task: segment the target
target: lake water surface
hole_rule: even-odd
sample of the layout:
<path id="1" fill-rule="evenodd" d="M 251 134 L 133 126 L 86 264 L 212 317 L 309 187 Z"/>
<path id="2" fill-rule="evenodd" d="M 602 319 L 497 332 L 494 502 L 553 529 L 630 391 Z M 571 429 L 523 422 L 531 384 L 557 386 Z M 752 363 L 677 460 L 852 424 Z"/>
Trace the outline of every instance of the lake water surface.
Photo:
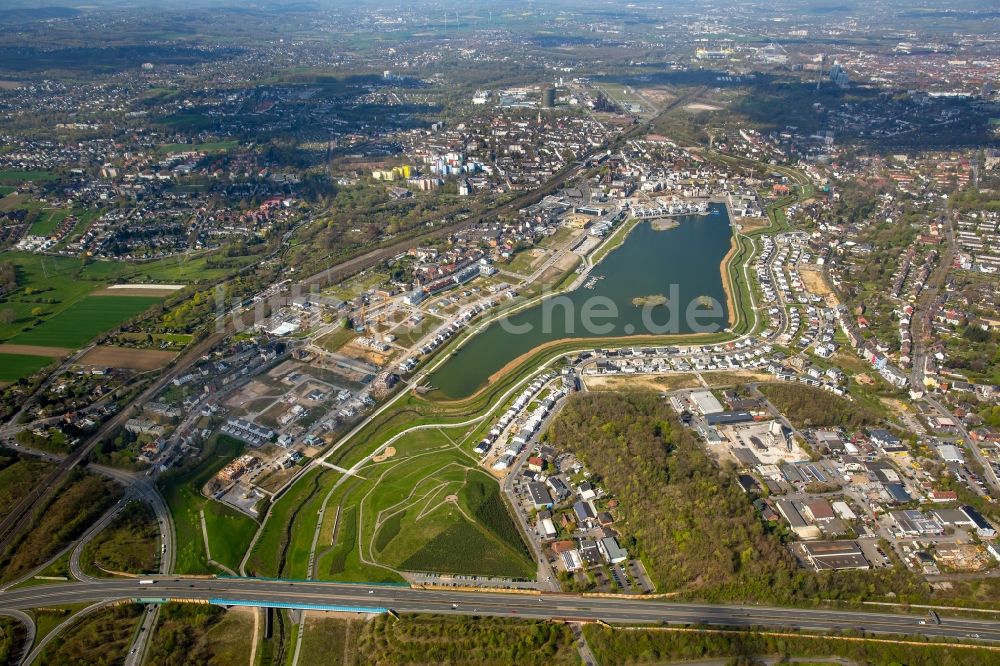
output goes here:
<path id="1" fill-rule="evenodd" d="M 731 246 L 732 232 L 725 205 L 713 204 L 711 215 L 681 217 L 676 228 L 658 232 L 648 221 L 639 223 L 629 234 L 622 245 L 609 253 L 591 272 L 591 276 L 603 276 L 588 288 L 581 287 L 567 294 L 558 295 L 509 317 L 510 328 L 528 331 L 523 333 L 509 332 L 497 321 L 469 340 L 430 376 L 428 382 L 448 398 L 464 398 L 483 386 L 491 376 L 511 361 L 538 346 L 553 341 L 572 338 L 618 337 L 648 334 L 663 334 L 662 330 L 651 330 L 646 324 L 667 325 L 671 312 L 676 313 L 670 333 L 683 334 L 697 332 L 686 319 L 685 311 L 691 302 L 700 310 L 708 306 L 707 296 L 719 302 L 718 316 L 701 316 L 695 325 L 715 325 L 720 330 L 728 324 L 728 312 L 720 265 Z M 662 295 L 675 300 L 678 305 L 649 308 L 644 321 L 642 308 L 633 303 L 633 298 Z M 590 307 L 589 321 L 603 327 L 586 326 L 584 317 Z M 612 302 L 617 316 L 603 316 Z"/>

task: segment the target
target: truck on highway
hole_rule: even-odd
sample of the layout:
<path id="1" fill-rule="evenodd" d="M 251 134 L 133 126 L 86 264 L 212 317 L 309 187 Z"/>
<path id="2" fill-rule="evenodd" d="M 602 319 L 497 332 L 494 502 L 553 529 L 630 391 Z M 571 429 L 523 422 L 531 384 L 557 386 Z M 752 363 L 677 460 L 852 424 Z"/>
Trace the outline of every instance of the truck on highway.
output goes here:
<path id="1" fill-rule="evenodd" d="M 151 585 L 155 583 L 156 582 L 152 579 L 142 579 L 137 582 L 141 585 Z"/>
<path id="2" fill-rule="evenodd" d="M 941 620 L 937 612 L 932 609 L 929 611 L 927 619 L 923 619 L 919 621 L 919 624 L 924 625 L 930 624 L 937 625 L 941 625 Z"/>

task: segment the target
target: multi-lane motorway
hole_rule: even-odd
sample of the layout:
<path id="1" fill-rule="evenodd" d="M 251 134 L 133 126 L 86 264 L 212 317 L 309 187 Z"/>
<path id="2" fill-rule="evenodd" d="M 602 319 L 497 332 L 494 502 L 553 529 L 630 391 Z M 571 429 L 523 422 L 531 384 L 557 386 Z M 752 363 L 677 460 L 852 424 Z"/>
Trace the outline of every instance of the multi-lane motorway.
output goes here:
<path id="1" fill-rule="evenodd" d="M 939 625 L 920 615 L 755 606 L 689 604 L 618 597 L 586 596 L 556 593 L 522 594 L 444 589 L 427 590 L 406 587 L 239 578 L 201 579 L 159 577 L 151 585 L 123 579 L 37 586 L 0 592 L 0 608 L 18 610 L 34 607 L 140 598 L 198 600 L 297 608 L 334 607 L 383 611 L 520 617 L 540 619 L 605 621 L 611 623 L 643 623 L 700 624 L 735 627 L 764 627 L 824 631 L 848 629 L 873 633 L 922 635 L 943 638 L 1000 641 L 1000 621 L 943 616 Z"/>

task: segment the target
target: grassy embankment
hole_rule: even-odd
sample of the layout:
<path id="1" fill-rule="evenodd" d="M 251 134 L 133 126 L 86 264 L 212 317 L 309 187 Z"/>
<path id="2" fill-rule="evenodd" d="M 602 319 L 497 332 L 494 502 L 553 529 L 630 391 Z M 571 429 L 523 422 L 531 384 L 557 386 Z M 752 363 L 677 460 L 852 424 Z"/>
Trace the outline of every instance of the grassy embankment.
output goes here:
<path id="1" fill-rule="evenodd" d="M 236 569 L 257 527 L 253 519 L 223 504 L 205 497 L 200 489 L 227 463 L 242 453 L 244 445 L 235 439 L 220 435 L 207 441 L 200 459 L 182 469 L 172 470 L 160 478 L 160 488 L 170 508 L 175 527 L 177 548 L 176 572 L 192 574 L 219 573 L 208 562 L 201 525 L 201 511 L 204 510 L 212 559 L 232 569 Z"/>
<path id="2" fill-rule="evenodd" d="M 0 579 L 11 580 L 43 564 L 78 537 L 120 496 L 121 489 L 110 480 L 76 471 L 65 483 L 64 487 L 38 514 L 33 526 L 0 555 Z"/>
<path id="3" fill-rule="evenodd" d="M 129 503 L 118 517 L 99 533 L 84 547 L 80 560 L 82 568 L 90 575 L 97 576 L 109 575 L 104 572 L 121 572 L 137 574 L 156 572 L 159 559 L 160 541 L 158 525 L 154 513 L 145 503 L 133 501 Z"/>

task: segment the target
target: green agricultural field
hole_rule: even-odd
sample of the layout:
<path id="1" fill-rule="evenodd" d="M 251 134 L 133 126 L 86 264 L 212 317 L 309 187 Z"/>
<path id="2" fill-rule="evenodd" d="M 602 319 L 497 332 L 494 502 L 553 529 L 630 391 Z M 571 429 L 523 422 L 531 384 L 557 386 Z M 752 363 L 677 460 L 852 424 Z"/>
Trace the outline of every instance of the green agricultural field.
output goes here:
<path id="1" fill-rule="evenodd" d="M 217 436 L 207 442 L 200 460 L 186 468 L 172 471 L 162 476 L 159 484 L 173 516 L 178 547 L 176 569 L 177 573 L 219 573 L 209 565 L 205 551 L 200 514 L 204 508 L 213 559 L 232 568 L 238 567 L 239 559 L 245 551 L 256 528 L 256 524 L 251 518 L 203 496 L 200 491 L 203 485 L 225 465 L 243 452 L 245 444 L 227 436 Z"/>
<path id="2" fill-rule="evenodd" d="M 55 362 L 55 358 L 42 356 L 0 353 L 0 382 L 14 382 L 24 377 L 28 377 L 43 368 Z"/>
<path id="3" fill-rule="evenodd" d="M 20 171 L 22 170 L 0 170 L 0 183 L 5 184 L 41 181 L 55 180 L 58 176 L 50 171 L 38 170 Z"/>
<path id="4" fill-rule="evenodd" d="M 66 209 L 44 209 L 28 231 L 29 235 L 44 236 L 50 236 L 66 218 L 70 214 L 70 210 Z"/>
<path id="5" fill-rule="evenodd" d="M 152 297 L 127 296 L 88 296 L 35 327 L 16 336 L 9 341 L 13 343 L 70 348 L 78 348 L 83 346 L 94 337 L 134 317 L 162 299 Z"/>
<path id="6" fill-rule="evenodd" d="M 0 311 L 13 311 L 13 322 L 0 324 L 0 342 L 7 341 L 32 325 L 40 317 L 50 317 L 67 309 L 97 289 L 105 286 L 114 279 L 124 265 L 117 262 L 86 262 L 79 258 L 38 255 L 22 252 L 9 251 L 0 253 L 0 263 L 10 263 L 16 268 L 17 288 L 0 299 Z"/>
<path id="7" fill-rule="evenodd" d="M 8 185 L 3 185 L 5 186 L 0 186 L 0 197 L 4 197 L 16 190 L 16 188 Z"/>

